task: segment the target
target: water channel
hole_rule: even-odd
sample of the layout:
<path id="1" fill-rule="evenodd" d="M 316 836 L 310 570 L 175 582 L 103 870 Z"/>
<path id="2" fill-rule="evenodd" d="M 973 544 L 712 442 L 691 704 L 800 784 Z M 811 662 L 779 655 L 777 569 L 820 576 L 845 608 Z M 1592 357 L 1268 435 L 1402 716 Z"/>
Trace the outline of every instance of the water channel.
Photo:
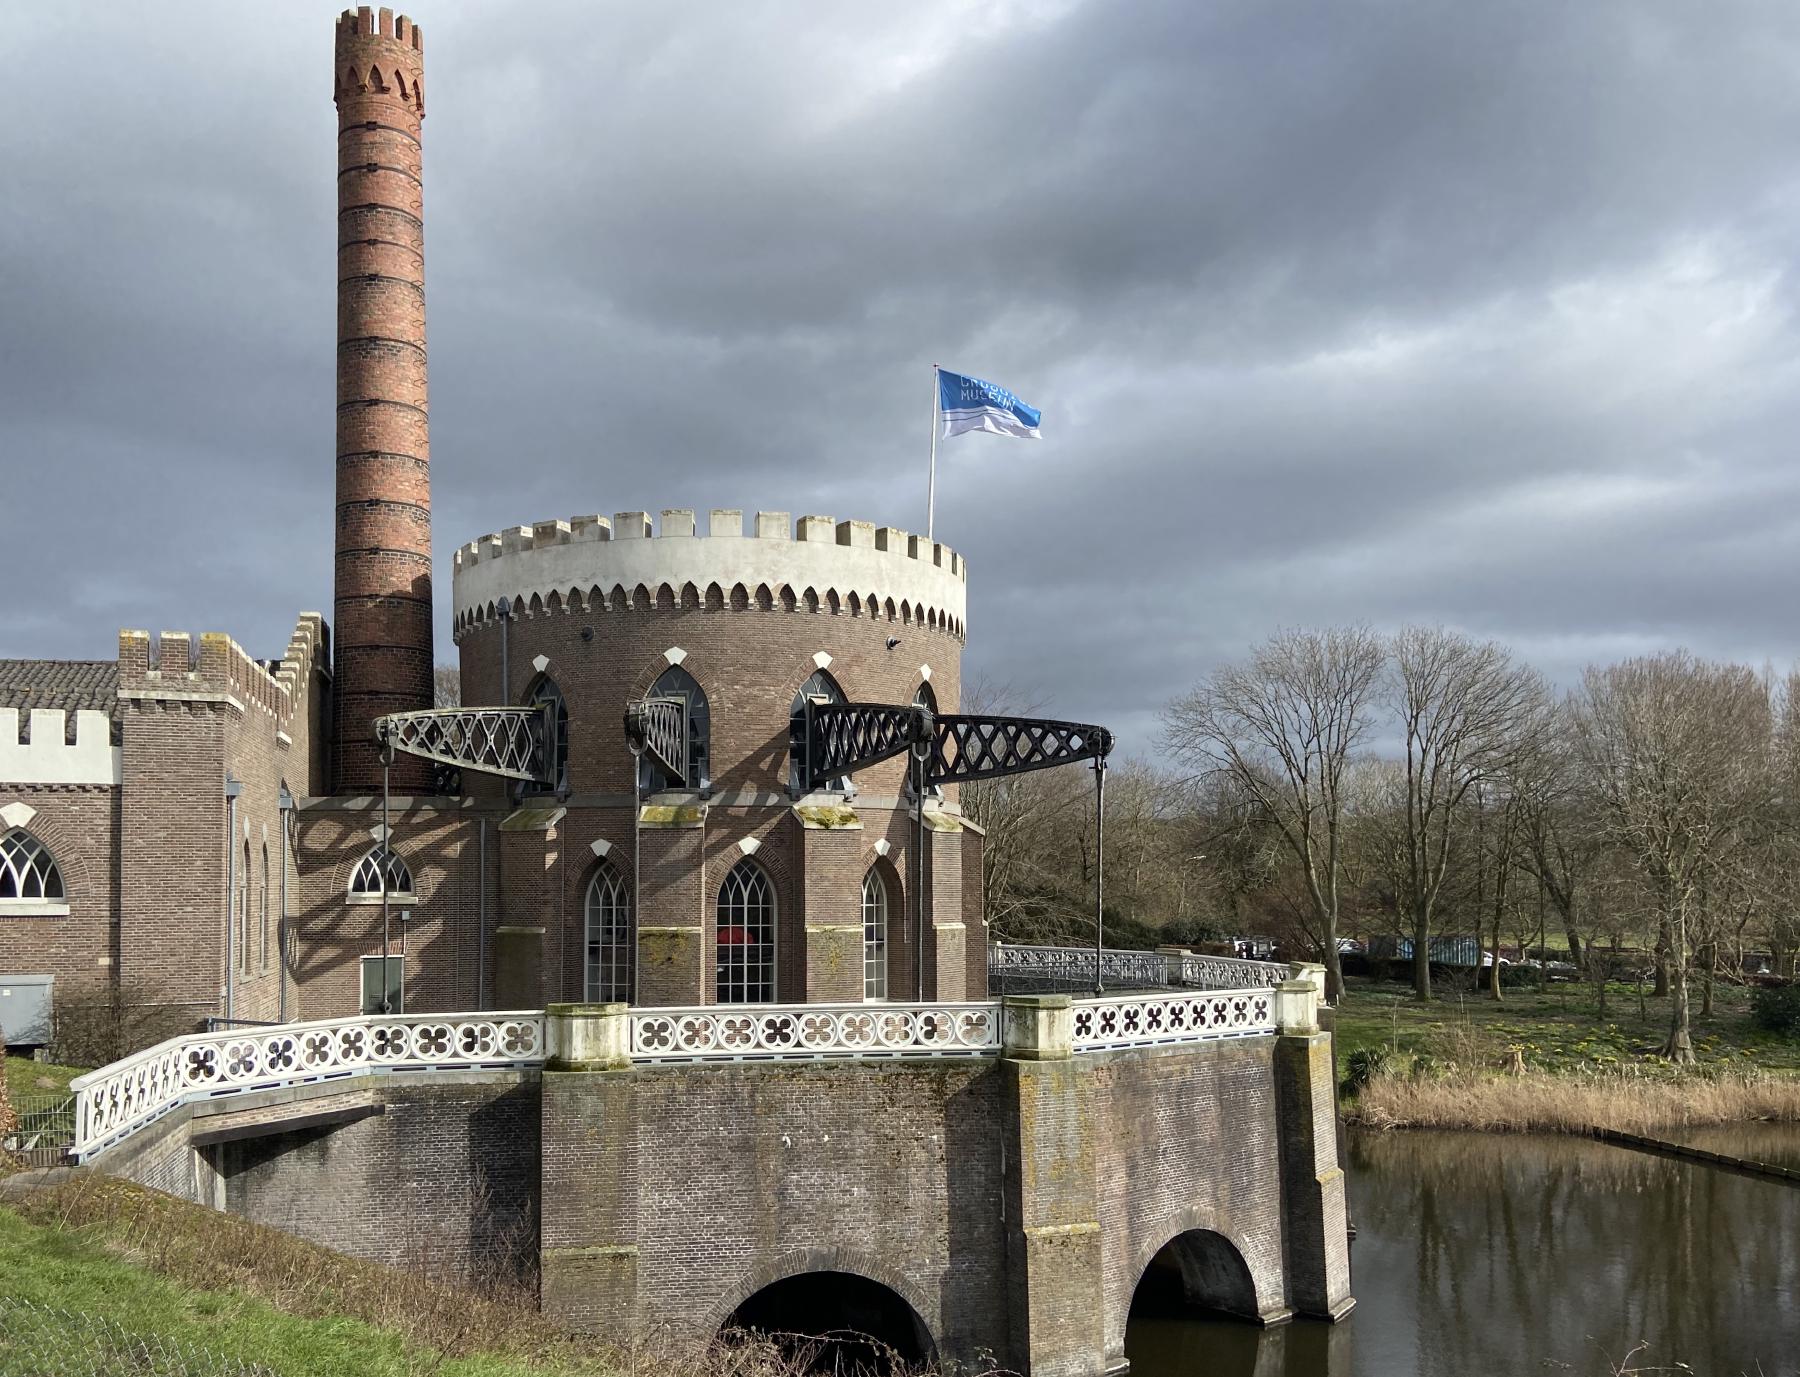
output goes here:
<path id="1" fill-rule="evenodd" d="M 1304 1321 L 1268 1330 L 1230 1322 L 1135 1313 L 1126 1343 L 1134 1377 L 1458 1377 L 1562 1373 L 1609 1377 L 1616 1365 L 1713 1377 L 1800 1377 L 1800 1187 L 1582 1140 L 1441 1133 L 1353 1134 L 1348 1151 L 1349 1190 L 1358 1234 L 1352 1254 L 1356 1311 L 1337 1327 Z M 1800 1127 L 1751 1125 L 1693 1137 L 1696 1145 L 1771 1161 L 1800 1161 Z"/>

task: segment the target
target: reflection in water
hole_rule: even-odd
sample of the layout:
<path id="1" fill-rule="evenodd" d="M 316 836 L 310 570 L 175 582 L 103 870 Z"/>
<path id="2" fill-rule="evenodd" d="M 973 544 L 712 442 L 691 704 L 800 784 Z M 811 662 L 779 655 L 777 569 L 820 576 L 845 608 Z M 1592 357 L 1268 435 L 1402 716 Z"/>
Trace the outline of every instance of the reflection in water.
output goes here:
<path id="1" fill-rule="evenodd" d="M 1752 1122 L 1681 1130 L 1655 1135 L 1672 1142 L 1753 1161 L 1800 1169 L 1800 1125 L 1764 1122 Z"/>
<path id="2" fill-rule="evenodd" d="M 1126 1350 L 1138 1377 L 1472 1377 L 1476 1374 L 1563 1372 L 1604 1376 L 1640 1342 L 1648 1345 L 1634 1361 L 1649 1369 L 1685 1363 L 1701 1377 L 1800 1377 L 1800 1189 L 1573 1138 L 1398 1133 L 1352 1137 L 1348 1164 L 1352 1209 L 1359 1231 L 1352 1256 L 1356 1312 L 1339 1326 L 1302 1322 L 1266 1331 L 1233 1322 L 1133 1317 Z"/>

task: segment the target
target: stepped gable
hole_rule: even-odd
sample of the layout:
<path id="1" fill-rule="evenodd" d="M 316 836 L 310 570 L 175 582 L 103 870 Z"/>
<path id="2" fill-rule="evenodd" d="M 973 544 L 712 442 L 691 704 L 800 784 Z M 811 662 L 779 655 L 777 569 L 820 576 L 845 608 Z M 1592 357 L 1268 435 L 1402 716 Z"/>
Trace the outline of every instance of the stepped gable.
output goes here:
<path id="1" fill-rule="evenodd" d="M 118 667 L 114 660 L 56 660 L 0 659 L 0 707 L 61 710 L 72 715 L 79 710 L 105 713 L 115 723 L 118 719 Z"/>

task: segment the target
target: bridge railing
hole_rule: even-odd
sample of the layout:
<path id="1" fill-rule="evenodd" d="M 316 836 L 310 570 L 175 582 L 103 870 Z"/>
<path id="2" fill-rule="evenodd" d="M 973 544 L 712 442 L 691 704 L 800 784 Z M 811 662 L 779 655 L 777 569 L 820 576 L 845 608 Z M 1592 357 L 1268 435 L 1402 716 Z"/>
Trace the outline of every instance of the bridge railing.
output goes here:
<path id="1" fill-rule="evenodd" d="M 172 1039 L 75 1079 L 73 1158 L 84 1161 L 186 1104 L 268 1089 L 347 1078 L 358 1074 L 537 1068 L 546 1062 L 547 1014 L 538 1011 L 365 1016 L 199 1034 Z M 865 1003 L 616 1008 L 632 1064 L 984 1056 L 1003 1050 L 1003 1000 L 914 1004 Z M 1248 966 L 1274 979 L 1230 990 L 1147 990 L 1072 999 L 1073 1049 L 1077 1053 L 1265 1034 L 1276 1030 L 1274 986 L 1288 973 L 1280 966 L 1205 958 L 1214 965 L 1199 975 L 1217 980 Z"/>
<path id="2" fill-rule="evenodd" d="M 999 1002 L 957 1002 L 921 1005 L 879 1004 L 823 1004 L 632 1009 L 630 1013 L 630 1054 L 634 1062 L 811 1059 L 835 1057 L 878 1058 L 961 1055 L 999 1051 L 1001 1042 Z"/>
<path id="3" fill-rule="evenodd" d="M 1185 992 L 1117 995 L 1075 1000 L 1073 1008 L 1073 1043 L 1075 1052 L 1108 1050 L 1210 1039 L 1253 1036 L 1276 1031 L 1273 989 L 1254 989 L 1219 992 Z"/>
<path id="4" fill-rule="evenodd" d="M 1102 986 L 1110 990 L 1196 989 L 1227 990 L 1271 987 L 1290 977 L 1290 968 L 1280 963 L 1187 953 L 1104 948 L 1099 956 Z M 995 943 L 989 950 L 989 987 L 997 993 L 1077 992 L 1094 988 L 1095 952 L 1090 948 Z"/>
<path id="5" fill-rule="evenodd" d="M 74 1079 L 69 1085 L 75 1100 L 75 1132 L 71 1154 L 79 1161 L 117 1142 L 182 1104 L 261 1089 L 347 1077 L 358 1073 L 462 1069 L 499 1069 L 542 1064 L 545 1015 L 536 1011 L 463 1014 L 378 1015 L 180 1036 Z"/>

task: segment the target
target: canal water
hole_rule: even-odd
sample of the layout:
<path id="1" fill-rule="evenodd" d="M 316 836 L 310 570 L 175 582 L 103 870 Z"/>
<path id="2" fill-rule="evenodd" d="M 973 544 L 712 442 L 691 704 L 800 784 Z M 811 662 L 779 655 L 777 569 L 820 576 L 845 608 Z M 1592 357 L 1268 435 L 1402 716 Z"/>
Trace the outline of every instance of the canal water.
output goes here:
<path id="1" fill-rule="evenodd" d="M 1800 1377 L 1800 1188 L 1584 1140 L 1449 1133 L 1353 1134 L 1348 1151 L 1349 1193 L 1358 1234 L 1352 1253 L 1356 1311 L 1338 1326 L 1302 1321 L 1266 1331 L 1229 1321 L 1133 1316 L 1126 1347 L 1135 1377 L 1476 1377 L 1551 1374 L 1609 1377 L 1618 1369 L 1732 1377 Z M 1800 1160 L 1800 1128 L 1753 1125 L 1736 1139 L 1722 1132 L 1704 1146 L 1774 1160 Z"/>

